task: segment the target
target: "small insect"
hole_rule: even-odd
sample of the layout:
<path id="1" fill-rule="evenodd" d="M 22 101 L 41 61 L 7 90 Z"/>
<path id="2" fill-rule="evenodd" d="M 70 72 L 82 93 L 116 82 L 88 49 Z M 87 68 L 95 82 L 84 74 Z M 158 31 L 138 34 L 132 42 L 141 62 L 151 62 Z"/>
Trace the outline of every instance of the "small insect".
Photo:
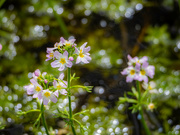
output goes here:
<path id="1" fill-rule="evenodd" d="M 58 46 L 58 49 L 62 49 L 66 46 L 64 45 L 60 46 Z"/>
<path id="2" fill-rule="evenodd" d="M 64 44 L 56 43 L 55 43 L 54 47 L 58 49 L 62 49 L 66 46 Z"/>

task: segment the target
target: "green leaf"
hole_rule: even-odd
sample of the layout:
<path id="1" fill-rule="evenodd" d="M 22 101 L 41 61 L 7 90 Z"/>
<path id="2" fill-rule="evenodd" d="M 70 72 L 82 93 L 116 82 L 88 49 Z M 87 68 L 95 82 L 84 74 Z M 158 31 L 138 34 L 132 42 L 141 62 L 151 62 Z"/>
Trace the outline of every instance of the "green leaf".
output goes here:
<path id="1" fill-rule="evenodd" d="M 87 92 L 91 92 L 91 91 L 93 87 L 94 86 L 85 86 L 79 85 L 75 85 L 69 88 L 82 88 L 86 90 Z"/>
<path id="2" fill-rule="evenodd" d="M 33 123 L 33 127 L 38 127 L 37 128 L 41 125 L 40 124 L 41 113 L 40 113 L 38 118 L 36 120 L 34 124 Z M 36 125 L 37 125 L 38 126 L 36 126 Z"/>
<path id="3" fill-rule="evenodd" d="M 34 109 L 36 110 L 30 110 L 26 112 L 22 111 L 19 111 L 17 112 L 18 116 L 25 115 L 28 113 L 36 112 L 40 112 L 40 110 L 38 109 Z"/>
<path id="4" fill-rule="evenodd" d="M 60 111 L 59 108 L 57 108 L 58 112 L 58 114 L 56 114 L 56 117 L 61 117 L 66 119 L 69 118 L 69 114 L 66 109 Z"/>
<path id="5" fill-rule="evenodd" d="M 147 98 L 146 97 L 146 96 L 148 92 L 148 90 L 146 90 L 142 95 L 141 99 L 142 101 Z"/>
<path id="6" fill-rule="evenodd" d="M 74 114 L 73 117 L 77 116 L 78 115 L 83 114 L 83 115 L 87 113 L 88 112 L 90 111 L 88 110 L 84 110 L 80 112 Z"/>
<path id="7" fill-rule="evenodd" d="M 132 91 L 138 100 L 139 95 L 138 97 L 138 93 L 134 87 L 132 87 Z"/>
<path id="8" fill-rule="evenodd" d="M 132 103 L 137 103 L 138 101 L 134 99 L 127 98 L 127 100 L 126 98 L 127 102 Z"/>
<path id="9" fill-rule="evenodd" d="M 131 92 L 127 92 L 128 95 L 133 96 L 135 95 Z"/>
<path id="10" fill-rule="evenodd" d="M 122 97 L 119 98 L 119 103 L 123 103 L 127 102 L 126 98 Z"/>
<path id="11" fill-rule="evenodd" d="M 4 4 L 5 0 L 1 0 L 0 3 L 0 7 Z"/>

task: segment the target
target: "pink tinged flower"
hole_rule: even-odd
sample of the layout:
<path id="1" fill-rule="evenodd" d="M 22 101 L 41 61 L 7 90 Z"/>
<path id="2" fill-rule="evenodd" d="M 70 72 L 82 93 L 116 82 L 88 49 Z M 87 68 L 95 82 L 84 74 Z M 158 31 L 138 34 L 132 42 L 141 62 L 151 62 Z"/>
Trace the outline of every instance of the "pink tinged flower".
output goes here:
<path id="1" fill-rule="evenodd" d="M 60 39 L 60 42 L 65 46 L 72 46 L 74 43 L 76 39 L 65 40 L 62 36 Z"/>
<path id="2" fill-rule="evenodd" d="M 62 95 L 66 95 L 67 93 L 67 92 L 65 88 L 67 88 L 67 81 L 65 81 L 63 80 L 64 76 L 63 72 L 62 75 L 61 73 L 58 79 L 62 81 L 58 81 L 54 80 L 53 83 L 54 88 L 58 89 L 57 90 L 56 92 L 55 90 L 55 94 L 58 98 L 59 94 L 59 91 Z"/>
<path id="3" fill-rule="evenodd" d="M 132 58 L 129 54 L 127 57 L 129 61 L 128 62 L 129 67 L 130 66 L 139 64 L 138 65 L 144 64 L 142 63 L 147 62 L 148 58 L 149 57 L 145 56 L 140 59 L 137 57 Z"/>
<path id="4" fill-rule="evenodd" d="M 62 71 L 66 68 L 64 67 L 67 67 L 71 68 L 72 67 L 72 63 L 68 58 L 68 52 L 66 51 L 62 54 L 57 51 L 55 51 L 54 53 L 54 57 L 55 56 L 57 60 L 55 60 L 55 61 L 51 63 L 51 66 L 54 68 L 58 67 L 60 68 L 57 70 Z"/>
<path id="5" fill-rule="evenodd" d="M 35 79 L 31 79 L 30 81 L 33 85 L 34 86 L 33 89 L 33 93 L 31 94 L 35 94 L 33 96 L 33 98 L 37 98 L 42 99 L 42 90 L 43 90 L 42 86 L 38 84 L 38 83 Z"/>
<path id="6" fill-rule="evenodd" d="M 0 52 L 2 49 L 2 45 L 0 43 Z"/>
<path id="7" fill-rule="evenodd" d="M 50 61 L 48 60 L 54 59 L 54 51 L 53 50 L 57 48 L 47 48 L 47 53 L 49 54 L 46 54 L 47 59 L 44 61 Z"/>
<path id="8" fill-rule="evenodd" d="M 70 62 L 71 61 L 74 61 L 74 58 L 73 57 L 69 57 Z"/>
<path id="9" fill-rule="evenodd" d="M 147 62 L 144 62 L 142 66 L 140 72 L 139 70 L 138 79 L 139 81 L 143 81 L 147 83 L 148 81 L 148 77 L 147 76 L 149 76 L 151 78 L 153 78 L 154 74 L 154 68 L 155 70 L 154 66 L 149 66 Z"/>
<path id="10" fill-rule="evenodd" d="M 62 49 L 64 45 L 63 46 L 62 42 L 57 42 L 54 44 L 54 48 L 57 49 Z"/>
<path id="11" fill-rule="evenodd" d="M 35 80 L 39 79 L 40 81 L 43 77 L 44 78 L 47 73 L 48 72 L 43 72 L 41 75 L 41 71 L 38 69 L 36 69 L 33 73 L 33 77 Z"/>
<path id="12" fill-rule="evenodd" d="M 140 64 L 141 62 L 141 64 L 148 61 L 148 57 L 147 56 L 143 56 L 139 61 Z"/>
<path id="13" fill-rule="evenodd" d="M 135 68 L 131 66 L 130 66 L 126 68 L 120 73 L 123 75 L 127 75 L 126 80 L 126 82 L 132 82 L 133 80 L 137 80 L 137 73 L 135 72 L 137 72 Z"/>
<path id="14" fill-rule="evenodd" d="M 37 69 L 34 71 L 34 75 L 38 77 L 38 75 L 39 77 L 41 73 L 39 69 Z"/>
<path id="15" fill-rule="evenodd" d="M 92 59 L 91 58 L 89 55 L 91 54 L 88 53 L 90 50 L 91 49 L 90 46 L 86 48 L 85 47 L 87 43 L 87 42 L 83 44 L 80 48 L 80 49 L 79 51 L 76 47 L 75 49 L 75 53 L 79 54 L 78 55 L 76 62 L 76 64 L 80 63 L 81 62 L 86 63 L 90 63 L 88 62 Z"/>
<path id="16" fill-rule="evenodd" d="M 147 67 L 147 75 L 151 78 L 153 78 L 155 73 L 155 67 L 151 65 Z"/>
<path id="17" fill-rule="evenodd" d="M 137 80 L 146 82 L 147 83 L 148 82 L 148 78 L 146 74 L 146 70 L 145 69 L 141 69 L 141 70 L 138 75 L 138 79 Z"/>
<path id="18" fill-rule="evenodd" d="M 139 60 L 138 57 L 136 57 L 132 58 L 129 54 L 127 57 L 129 61 L 128 60 L 128 65 L 131 66 L 137 63 L 138 63 Z"/>
<path id="19" fill-rule="evenodd" d="M 53 92 L 49 91 L 49 89 L 45 89 L 47 90 L 43 90 L 42 94 L 43 104 L 46 105 L 48 104 L 49 100 L 50 100 L 54 103 L 58 102 L 57 101 L 57 99 Z"/>
<path id="20" fill-rule="evenodd" d="M 32 84 L 28 85 L 24 86 L 24 87 L 27 91 L 27 94 L 30 95 L 34 94 L 34 86 L 35 85 Z"/>

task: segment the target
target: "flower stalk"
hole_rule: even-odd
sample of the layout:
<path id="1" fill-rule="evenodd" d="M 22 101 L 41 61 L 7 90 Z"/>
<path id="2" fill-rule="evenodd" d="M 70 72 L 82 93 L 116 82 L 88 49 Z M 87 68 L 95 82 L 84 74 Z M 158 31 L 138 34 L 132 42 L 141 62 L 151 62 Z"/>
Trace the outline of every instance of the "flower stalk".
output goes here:
<path id="1" fill-rule="evenodd" d="M 141 114 L 141 119 L 140 119 L 143 126 L 145 130 L 146 134 L 147 135 L 151 135 L 150 131 L 145 121 L 143 111 L 142 104 L 139 108 L 140 116 Z M 138 92 L 138 96 L 139 94 L 138 99 L 139 104 L 141 104 L 141 91 L 140 82 L 138 81 L 136 81 L 136 85 Z"/>
<path id="2" fill-rule="evenodd" d="M 44 114 L 44 106 L 42 102 L 41 107 L 41 117 L 43 124 L 44 127 L 47 135 L 49 135 L 48 129 L 47 126 Z"/>
<path id="3" fill-rule="evenodd" d="M 70 82 L 71 72 L 71 68 L 68 68 L 67 77 L 68 87 L 67 88 L 68 92 L 69 106 L 69 117 L 70 123 L 72 130 L 73 134 L 76 135 L 76 134 L 73 121 L 72 117 L 72 113 L 71 100 L 71 92 L 70 85 L 71 87 Z"/>

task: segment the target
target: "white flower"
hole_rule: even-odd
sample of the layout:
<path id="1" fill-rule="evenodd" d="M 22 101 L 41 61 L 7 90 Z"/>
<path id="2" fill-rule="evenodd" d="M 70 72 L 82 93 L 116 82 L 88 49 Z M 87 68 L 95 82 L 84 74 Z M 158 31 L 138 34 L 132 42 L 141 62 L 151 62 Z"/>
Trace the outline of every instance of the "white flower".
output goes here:
<path id="1" fill-rule="evenodd" d="M 81 62 L 86 63 L 90 63 L 88 62 L 92 59 L 91 58 L 89 55 L 91 54 L 88 53 L 90 50 L 91 49 L 90 46 L 86 48 L 85 47 L 87 43 L 87 42 L 83 44 L 80 48 L 80 50 L 78 50 L 75 46 L 75 53 L 78 54 L 77 61 L 76 59 L 76 64 L 80 63 Z"/>
<path id="2" fill-rule="evenodd" d="M 53 68 L 58 67 L 60 68 L 57 70 L 62 71 L 66 68 L 64 67 L 72 67 L 72 63 L 68 58 L 68 52 L 66 51 L 62 54 L 57 51 L 54 52 L 54 56 L 55 56 L 57 60 L 53 61 L 51 64 L 51 65 Z"/>
<path id="3" fill-rule="evenodd" d="M 49 91 L 49 89 L 45 89 L 47 90 L 43 90 L 42 94 L 43 104 L 46 105 L 48 104 L 49 100 L 50 100 L 55 103 L 57 102 L 57 99 L 53 92 Z"/>
<path id="4" fill-rule="evenodd" d="M 156 83 L 153 81 L 148 82 L 150 83 L 145 83 L 145 81 L 142 85 L 142 86 L 144 89 L 149 91 L 149 93 L 158 93 L 158 90 L 156 88 Z"/>

